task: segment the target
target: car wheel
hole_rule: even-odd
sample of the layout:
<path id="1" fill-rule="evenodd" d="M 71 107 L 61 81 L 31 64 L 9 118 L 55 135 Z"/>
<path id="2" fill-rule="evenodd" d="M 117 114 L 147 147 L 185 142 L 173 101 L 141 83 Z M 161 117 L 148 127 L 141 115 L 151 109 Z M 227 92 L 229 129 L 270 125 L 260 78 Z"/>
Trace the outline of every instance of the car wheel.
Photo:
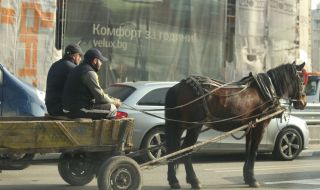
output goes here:
<path id="1" fill-rule="evenodd" d="M 273 153 L 274 157 L 279 160 L 292 160 L 296 158 L 300 153 L 302 150 L 303 143 L 302 142 L 302 138 L 300 134 L 296 129 L 292 128 L 284 128 L 279 134 L 276 141 L 275 147 Z"/>
<path id="2" fill-rule="evenodd" d="M 9 162 L 8 163 L 4 162 L 4 164 L 0 164 L 0 170 L 22 170 L 28 167 L 31 164 L 27 161 L 32 161 L 35 155 L 33 154 L 16 153 L 14 154 L 4 154 L 0 155 L 0 160 L 8 160 Z M 11 160 L 18 163 L 10 163 Z M 21 161 L 21 163 L 18 162 Z"/>
<path id="3" fill-rule="evenodd" d="M 158 158 L 165 155 L 166 151 L 166 149 L 165 148 L 163 144 L 165 140 L 165 132 L 163 127 L 158 127 L 149 131 L 145 136 L 141 144 L 141 149 L 148 149 L 152 147 L 158 146 L 162 144 L 163 146 L 158 148 L 153 149 L 144 151 L 142 156 L 141 157 L 142 161 L 145 162 Z"/>

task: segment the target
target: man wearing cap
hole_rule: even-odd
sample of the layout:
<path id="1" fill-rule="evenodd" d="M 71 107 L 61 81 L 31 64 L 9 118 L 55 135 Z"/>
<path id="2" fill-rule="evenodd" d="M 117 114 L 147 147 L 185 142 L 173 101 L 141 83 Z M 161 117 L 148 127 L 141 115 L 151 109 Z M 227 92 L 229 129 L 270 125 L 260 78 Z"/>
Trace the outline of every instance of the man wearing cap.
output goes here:
<path id="1" fill-rule="evenodd" d="M 81 61 L 81 57 L 83 53 L 79 45 L 75 44 L 69 44 L 65 49 L 63 58 L 52 64 L 49 70 L 47 78 L 46 91 L 45 101 L 48 113 L 53 116 L 60 116 L 64 115 L 62 105 L 62 95 L 66 79 L 72 69 L 76 67 Z"/>
<path id="2" fill-rule="evenodd" d="M 96 119 L 111 118 L 116 116 L 117 109 L 121 104 L 120 100 L 115 98 L 109 97 L 103 90 L 100 86 L 98 77 L 97 73 L 100 69 L 103 61 L 108 61 L 108 59 L 104 57 L 98 49 L 92 48 L 87 51 L 84 55 L 84 60 L 79 66 L 72 70 L 67 80 L 64 88 L 63 97 L 63 108 L 69 118 L 87 118 Z"/>

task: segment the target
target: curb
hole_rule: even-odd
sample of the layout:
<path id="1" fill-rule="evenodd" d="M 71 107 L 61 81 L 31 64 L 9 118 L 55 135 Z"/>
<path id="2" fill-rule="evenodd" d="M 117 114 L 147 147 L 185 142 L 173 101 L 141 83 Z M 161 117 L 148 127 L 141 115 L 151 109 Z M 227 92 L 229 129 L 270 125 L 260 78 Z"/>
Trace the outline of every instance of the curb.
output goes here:
<path id="1" fill-rule="evenodd" d="M 320 155 L 320 144 L 309 144 L 308 148 L 302 151 L 299 156 L 309 156 Z"/>

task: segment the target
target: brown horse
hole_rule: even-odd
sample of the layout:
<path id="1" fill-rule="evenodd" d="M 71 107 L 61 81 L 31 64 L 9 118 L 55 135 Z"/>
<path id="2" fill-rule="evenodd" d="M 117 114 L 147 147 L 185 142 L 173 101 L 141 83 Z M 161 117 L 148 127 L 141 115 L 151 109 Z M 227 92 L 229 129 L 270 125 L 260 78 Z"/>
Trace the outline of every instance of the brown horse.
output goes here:
<path id="1" fill-rule="evenodd" d="M 226 84 L 206 77 L 188 77 L 169 89 L 166 96 L 165 107 L 165 115 L 166 119 L 165 128 L 167 154 L 172 153 L 180 149 L 194 145 L 197 141 L 201 129 L 204 124 L 208 127 L 221 131 L 229 131 L 248 123 L 257 118 L 264 116 L 280 107 L 279 98 L 289 99 L 295 109 L 303 109 L 306 105 L 306 98 L 303 92 L 304 86 L 300 74 L 305 64 L 297 65 L 294 63 L 281 65 L 264 73 L 256 75 L 251 74 L 247 77 L 235 83 Z M 259 185 L 254 176 L 254 165 L 257 153 L 257 150 L 264 132 L 264 128 L 269 124 L 270 118 L 264 121 L 259 123 L 246 132 L 246 156 L 243 171 L 244 182 L 251 187 L 258 187 Z M 196 175 L 192 165 L 190 154 L 180 158 L 174 159 L 168 163 L 168 174 L 167 179 L 172 189 L 177 189 L 181 188 L 176 175 L 179 159 L 184 162 L 186 173 L 186 181 L 195 189 L 200 189 L 201 185 Z M 180 139 L 186 129 L 186 135 L 182 143 Z"/>

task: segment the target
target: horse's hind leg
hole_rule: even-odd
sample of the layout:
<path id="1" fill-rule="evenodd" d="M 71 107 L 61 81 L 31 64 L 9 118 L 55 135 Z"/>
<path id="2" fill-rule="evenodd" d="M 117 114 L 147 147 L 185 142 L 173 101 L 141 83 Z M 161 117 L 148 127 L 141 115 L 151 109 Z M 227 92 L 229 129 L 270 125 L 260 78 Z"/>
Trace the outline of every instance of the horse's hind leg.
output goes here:
<path id="1" fill-rule="evenodd" d="M 183 158 L 184 163 L 186 172 L 186 179 L 187 183 L 191 184 L 192 188 L 195 189 L 201 189 L 201 185 L 199 180 L 196 175 L 193 167 L 191 157 L 191 153 Z M 191 129 L 187 130 L 187 133 L 185 139 L 183 143 L 182 148 L 185 148 L 194 145 L 197 141 L 199 135 L 200 129 L 201 131 L 201 126 Z"/>
<path id="2" fill-rule="evenodd" d="M 264 130 L 264 127 L 262 126 L 256 126 L 255 128 L 251 129 L 250 133 L 247 135 L 246 140 L 246 156 L 245 163 L 243 169 L 243 175 L 245 183 L 249 185 L 251 187 L 258 187 L 260 186 L 259 182 L 255 179 L 254 174 L 254 166 L 257 154 L 258 147 L 262 138 Z"/>

